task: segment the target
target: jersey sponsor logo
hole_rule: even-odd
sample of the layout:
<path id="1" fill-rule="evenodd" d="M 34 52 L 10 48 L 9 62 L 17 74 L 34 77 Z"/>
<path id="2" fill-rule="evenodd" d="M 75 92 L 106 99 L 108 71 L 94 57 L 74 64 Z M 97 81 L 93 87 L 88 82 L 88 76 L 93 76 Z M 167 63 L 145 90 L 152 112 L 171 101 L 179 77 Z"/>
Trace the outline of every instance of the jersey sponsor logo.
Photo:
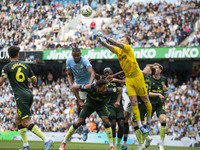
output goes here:
<path id="1" fill-rule="evenodd" d="M 163 90 L 152 90 L 153 93 L 163 93 Z"/>
<path id="2" fill-rule="evenodd" d="M 127 56 L 126 55 L 123 55 L 123 56 L 119 55 L 118 59 L 119 59 L 120 62 L 121 60 L 127 59 Z M 120 56 L 121 56 L 121 57 Z"/>
<path id="3" fill-rule="evenodd" d="M 106 85 L 108 86 L 112 85 L 110 86 L 116 86 L 116 83 L 110 83 L 110 82 Z"/>
<path id="4" fill-rule="evenodd" d="M 21 118 L 21 112 L 19 108 L 18 110 L 18 114 Z"/>
<path id="5" fill-rule="evenodd" d="M 14 64 L 11 68 L 13 71 L 16 67 L 21 66 L 26 69 L 28 68 L 23 64 L 19 63 Z"/>

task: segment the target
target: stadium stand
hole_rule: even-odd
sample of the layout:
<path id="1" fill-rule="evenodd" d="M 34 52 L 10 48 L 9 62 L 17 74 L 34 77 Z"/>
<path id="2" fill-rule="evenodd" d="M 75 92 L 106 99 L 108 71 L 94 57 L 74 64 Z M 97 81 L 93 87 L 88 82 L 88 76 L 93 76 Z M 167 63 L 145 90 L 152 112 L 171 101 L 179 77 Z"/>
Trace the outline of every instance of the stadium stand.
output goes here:
<path id="1" fill-rule="evenodd" d="M 70 1 L 54 1 L 49 5 L 40 5 L 39 1 L 33 0 L 35 1 L 26 2 L 18 1 L 11 3 L 2 3 L 0 10 L 0 33 L 1 37 L 0 42 L 0 50 L 7 50 L 8 47 L 12 45 L 19 45 L 22 50 L 40 50 L 46 48 L 54 48 L 51 43 L 47 43 L 47 41 L 55 42 L 59 42 L 60 40 L 58 36 L 59 28 L 68 21 L 73 18 L 80 8 L 80 2 L 75 4 Z"/>
<path id="2" fill-rule="evenodd" d="M 116 39 L 118 39 L 124 35 L 127 34 L 133 37 L 133 47 L 168 47 L 177 46 L 188 36 L 193 32 L 193 25 L 196 21 L 199 14 L 199 1 L 189 1 L 178 3 L 173 3 L 173 4 L 165 2 L 163 3 L 159 2 L 154 4 L 150 3 L 147 6 L 146 4 L 128 3 L 128 1 L 122 2 L 119 1 L 118 4 L 116 1 L 111 4 L 108 4 L 101 8 L 100 13 L 96 17 L 112 17 L 112 23 L 104 29 L 103 25 L 104 33 Z"/>
<path id="3" fill-rule="evenodd" d="M 82 19 L 82 30 L 80 30 L 80 23 L 77 27 L 77 30 L 71 31 L 65 36 L 59 36 L 59 31 L 62 34 L 61 28 L 70 21 L 78 14 L 81 7 L 85 4 L 89 5 L 87 1 L 65 0 L 59 0 L 51 1 L 49 5 L 41 5 L 38 1 L 34 0 L 29 3 L 20 1 L 11 3 L 3 3 L 0 9 L 0 33 L 1 37 L 0 42 L 0 50 L 6 50 L 11 44 L 20 45 L 22 50 L 33 50 L 52 49 L 56 48 L 65 49 L 70 48 L 71 43 L 79 43 L 80 48 L 101 48 L 103 47 L 94 41 L 92 43 L 88 37 L 89 35 L 84 33 L 91 33 L 99 31 L 103 31 L 103 33 L 117 39 L 126 34 L 130 35 L 133 39 L 133 48 L 142 47 L 166 47 L 179 46 L 182 41 L 194 31 L 194 23 L 198 20 L 200 4 L 198 0 L 184 1 L 174 3 L 160 2 L 149 3 L 148 5 L 141 3 L 141 4 L 132 2 L 111 0 L 108 4 L 100 6 L 96 0 L 90 1 L 90 5 L 96 10 L 95 18 L 87 19 Z M 195 39 L 192 43 L 191 36 L 188 42 L 183 46 L 192 46 L 190 45 L 198 46 L 200 41 Z M 96 29 L 90 29 L 90 24 L 94 19 L 98 19 L 95 22 L 97 25 Z M 106 20 L 99 19 L 103 17 Z"/>

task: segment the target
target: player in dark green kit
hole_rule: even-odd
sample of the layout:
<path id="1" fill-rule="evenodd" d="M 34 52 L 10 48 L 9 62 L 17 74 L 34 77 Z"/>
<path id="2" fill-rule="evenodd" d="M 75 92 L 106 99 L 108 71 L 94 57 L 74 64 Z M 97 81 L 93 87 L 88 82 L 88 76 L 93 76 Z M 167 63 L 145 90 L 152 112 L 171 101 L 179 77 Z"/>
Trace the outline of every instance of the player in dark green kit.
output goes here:
<path id="1" fill-rule="evenodd" d="M 22 62 L 18 61 L 19 57 L 19 52 L 20 48 L 16 46 L 11 46 L 8 50 L 8 52 L 11 62 L 7 64 L 3 67 L 2 72 L 0 79 L 0 86 L 4 83 L 7 78 L 8 78 L 14 93 L 14 96 L 16 100 L 17 108 L 17 113 L 15 117 L 15 121 L 18 128 L 23 141 L 23 148 L 20 150 L 30 150 L 27 138 L 27 128 L 43 140 L 45 144 L 45 150 L 49 150 L 52 145 L 53 145 L 53 141 L 48 139 L 40 130 L 37 125 L 34 124 L 30 122 L 30 118 L 31 114 L 30 109 L 33 102 L 33 96 L 31 91 L 28 87 L 28 82 L 31 82 L 36 83 L 38 79 L 34 76 L 33 72 L 30 67 Z"/>
<path id="2" fill-rule="evenodd" d="M 101 118 L 103 123 L 105 127 L 106 133 L 107 134 L 110 145 L 110 150 L 115 150 L 114 147 L 113 142 L 112 131 L 108 117 L 108 112 L 107 103 L 111 94 L 115 94 L 119 96 L 117 96 L 117 100 L 118 102 L 120 98 L 121 100 L 122 92 L 122 88 L 120 87 L 108 88 L 107 85 L 108 82 L 104 80 L 99 80 L 95 83 L 97 84 L 93 84 L 89 87 L 85 87 L 85 85 L 77 85 L 73 86 L 73 90 L 79 104 L 82 108 L 81 112 L 80 112 L 78 120 L 71 126 L 68 132 L 60 146 L 59 150 L 64 150 L 67 141 L 72 135 L 76 130 L 85 120 L 85 118 L 89 117 L 95 110 Z M 87 95 L 86 102 L 84 103 L 81 101 L 78 90 L 89 93 Z"/>
<path id="3" fill-rule="evenodd" d="M 168 89 L 168 85 L 167 78 L 161 75 L 162 69 L 163 71 L 163 66 L 157 63 L 154 63 L 153 66 L 155 69 L 156 70 L 154 75 L 150 78 L 151 82 L 151 90 L 149 90 L 153 93 L 155 93 L 155 97 L 151 97 L 150 100 L 152 104 L 152 115 L 155 111 L 161 123 L 160 131 L 160 135 L 161 143 L 158 144 L 159 150 L 164 150 L 164 141 L 166 130 L 166 116 L 165 107 L 164 98 L 160 97 L 163 96 L 164 96 L 164 91 L 165 93 Z"/>
<path id="4" fill-rule="evenodd" d="M 119 150 L 120 150 L 120 142 L 122 138 L 123 134 L 124 126 L 124 111 L 122 102 L 122 98 L 117 100 L 117 95 L 111 94 L 108 103 L 109 119 L 111 123 L 111 125 L 113 136 L 114 143 L 115 145 L 116 137 L 116 122 L 117 122 L 119 129 L 118 128 L 117 138 L 116 149 Z M 116 78 L 112 78 L 108 83 L 108 88 L 121 87 L 122 87 L 122 84 L 125 84 L 125 80 L 122 79 L 124 78 L 117 77 Z M 113 75 L 113 70 L 112 72 L 111 68 L 107 67 L 108 68 L 105 68 L 103 72 L 105 77 L 112 75 Z"/>
<path id="5" fill-rule="evenodd" d="M 129 129 L 128 119 L 129 119 L 132 112 L 131 109 L 131 103 L 127 96 L 126 95 L 126 90 L 123 96 L 125 100 L 124 111 L 125 109 L 125 118 L 124 139 L 121 148 L 123 150 L 127 150 L 127 143 L 126 145 Z M 133 124 L 137 140 L 138 140 L 138 145 L 137 150 L 142 150 L 149 146 L 151 141 L 152 141 L 152 138 L 146 134 L 143 134 L 140 130 L 138 126 L 136 121 L 133 118 Z M 149 65 L 146 65 L 142 72 L 143 73 L 146 86 L 149 96 L 151 96 L 150 92 L 151 86 L 150 76 L 154 74 L 155 72 L 155 68 L 154 70 L 153 65 L 147 64 Z M 146 111 L 146 107 L 143 101 L 138 97 L 138 105 L 140 113 L 141 121 L 143 122 L 145 117 Z M 145 138 L 146 140 L 145 146 L 144 144 Z M 148 130 L 150 130 L 149 128 Z"/>

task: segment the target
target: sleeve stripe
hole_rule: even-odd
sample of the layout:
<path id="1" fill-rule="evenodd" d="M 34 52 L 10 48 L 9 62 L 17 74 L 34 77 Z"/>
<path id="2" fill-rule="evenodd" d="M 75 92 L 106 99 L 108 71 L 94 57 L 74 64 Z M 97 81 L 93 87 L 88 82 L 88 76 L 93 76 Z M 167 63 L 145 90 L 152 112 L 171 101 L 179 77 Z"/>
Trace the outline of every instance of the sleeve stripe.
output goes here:
<path id="1" fill-rule="evenodd" d="M 6 73 L 2 73 L 2 77 L 5 78 L 7 78 L 7 74 Z"/>
<path id="2" fill-rule="evenodd" d="M 3 78 L 7 78 L 8 77 L 4 75 Z"/>
<path id="3" fill-rule="evenodd" d="M 36 76 L 33 76 L 29 79 L 32 79 Z"/>

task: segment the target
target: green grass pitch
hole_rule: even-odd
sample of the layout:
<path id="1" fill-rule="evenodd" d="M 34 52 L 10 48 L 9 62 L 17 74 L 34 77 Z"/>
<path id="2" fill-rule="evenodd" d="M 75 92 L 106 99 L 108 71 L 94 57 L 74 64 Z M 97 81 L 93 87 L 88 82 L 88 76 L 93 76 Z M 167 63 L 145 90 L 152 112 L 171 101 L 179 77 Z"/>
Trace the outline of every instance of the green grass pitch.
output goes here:
<path id="1" fill-rule="evenodd" d="M 68 142 L 65 149 L 68 150 L 109 150 L 109 148 L 108 144 L 103 144 L 85 143 L 74 143 Z M 0 150 L 19 150 L 22 146 L 22 141 L 12 141 L 0 140 Z M 39 142 L 31 141 L 29 142 L 30 148 L 32 150 L 44 150 L 44 146 L 43 142 Z M 199 148 L 185 147 L 166 147 L 166 150 L 199 150 Z M 60 143 L 61 142 L 55 142 L 51 149 L 52 150 L 58 150 Z M 137 146 L 135 145 L 128 145 L 128 150 L 136 150 L 137 148 Z M 151 146 L 146 150 L 156 150 L 159 149 L 155 146 Z"/>

